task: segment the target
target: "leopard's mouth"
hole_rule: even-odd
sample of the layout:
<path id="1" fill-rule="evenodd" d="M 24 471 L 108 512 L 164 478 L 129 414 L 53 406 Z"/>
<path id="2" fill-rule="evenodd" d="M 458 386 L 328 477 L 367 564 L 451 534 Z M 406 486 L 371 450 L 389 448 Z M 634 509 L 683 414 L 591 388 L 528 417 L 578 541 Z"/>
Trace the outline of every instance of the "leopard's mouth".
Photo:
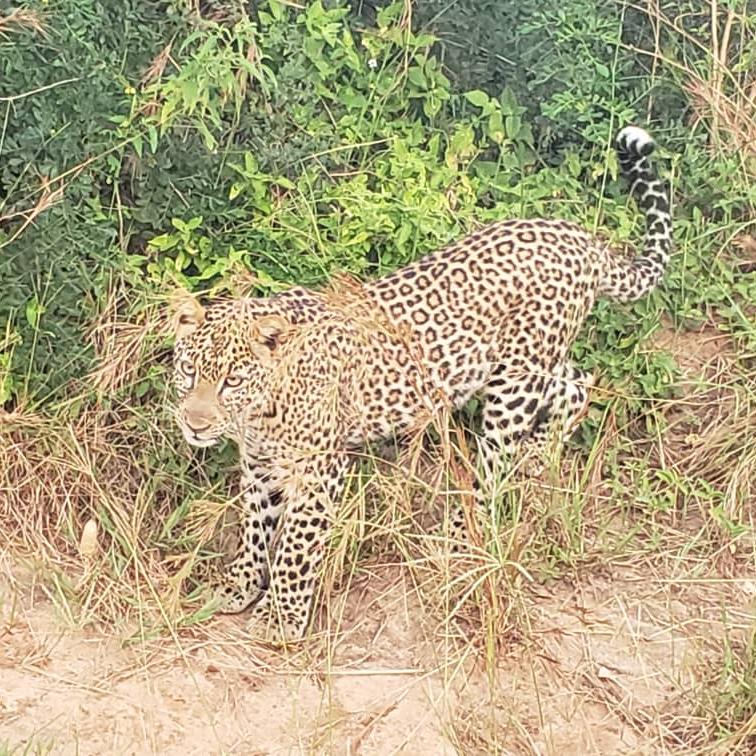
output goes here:
<path id="1" fill-rule="evenodd" d="M 195 437 L 191 437 L 185 434 L 185 438 L 189 444 L 197 448 L 207 448 L 213 446 L 217 443 L 217 439 L 203 439 Z"/>
<path id="2" fill-rule="evenodd" d="M 199 448 L 206 448 L 215 445 L 219 440 L 217 435 L 198 432 L 183 424 L 181 425 L 182 434 L 189 445 Z"/>

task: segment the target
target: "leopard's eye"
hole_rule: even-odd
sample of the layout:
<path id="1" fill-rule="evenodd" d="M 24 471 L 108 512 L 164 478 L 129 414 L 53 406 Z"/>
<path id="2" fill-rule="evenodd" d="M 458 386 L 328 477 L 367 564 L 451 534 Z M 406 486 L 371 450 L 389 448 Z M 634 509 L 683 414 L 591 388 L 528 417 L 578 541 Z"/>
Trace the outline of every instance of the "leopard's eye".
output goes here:
<path id="1" fill-rule="evenodd" d="M 190 377 L 194 377 L 196 370 L 192 362 L 188 360 L 181 360 L 179 363 L 179 369 L 185 376 Z"/>
<path id="2" fill-rule="evenodd" d="M 240 386 L 242 382 L 242 377 L 233 375 L 228 375 L 225 379 L 223 385 L 224 388 L 234 388 Z"/>

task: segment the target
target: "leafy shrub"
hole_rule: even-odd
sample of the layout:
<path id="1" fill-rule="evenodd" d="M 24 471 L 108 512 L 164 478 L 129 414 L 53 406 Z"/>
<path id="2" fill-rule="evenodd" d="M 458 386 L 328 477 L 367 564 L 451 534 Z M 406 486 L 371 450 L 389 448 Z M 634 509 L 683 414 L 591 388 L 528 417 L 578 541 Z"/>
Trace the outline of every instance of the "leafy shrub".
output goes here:
<path id="1" fill-rule="evenodd" d="M 673 112 L 658 112 L 662 143 L 673 160 L 670 176 L 679 197 L 676 232 L 686 253 L 674 261 L 665 289 L 629 309 L 601 304 L 576 350 L 580 359 L 641 396 L 666 392 L 671 368 L 640 353 L 638 343 L 655 328 L 660 307 L 695 323 L 718 307 L 738 329 L 737 301 L 752 294 L 752 281 L 735 282 L 727 259 L 710 263 L 712 249 L 753 206 L 754 187 L 743 180 L 740 193 L 731 190 L 736 157 L 706 156 L 706 134 L 689 131 L 680 112 L 684 86 L 661 77 L 637 50 L 656 38 L 645 16 L 608 4 L 463 2 L 447 7 L 431 1 L 417 3 L 413 20 L 401 1 L 352 13 L 344 4 L 315 1 L 300 11 L 276 0 L 264 1 L 252 16 L 234 5 L 209 18 L 192 14 L 183 3 L 90 2 L 35 6 L 47 32 L 22 31 L 0 39 L 2 93 L 7 100 L 0 164 L 0 236 L 1 316 L 7 323 L 0 359 L 2 401 L 27 395 L 42 398 L 85 370 L 91 358 L 83 327 L 101 305 L 108 282 L 118 275 L 147 296 L 176 281 L 193 289 L 208 288 L 240 268 L 254 271 L 263 293 L 293 281 L 316 285 L 337 269 L 378 275 L 436 248 L 488 218 L 552 214 L 616 230 L 617 239 L 638 232 L 636 211 L 627 208 L 625 190 L 615 185 L 617 168 L 610 140 L 620 123 L 644 120 L 643 112 L 674 102 Z M 685 37 L 674 50 L 689 56 L 691 46 Z"/>

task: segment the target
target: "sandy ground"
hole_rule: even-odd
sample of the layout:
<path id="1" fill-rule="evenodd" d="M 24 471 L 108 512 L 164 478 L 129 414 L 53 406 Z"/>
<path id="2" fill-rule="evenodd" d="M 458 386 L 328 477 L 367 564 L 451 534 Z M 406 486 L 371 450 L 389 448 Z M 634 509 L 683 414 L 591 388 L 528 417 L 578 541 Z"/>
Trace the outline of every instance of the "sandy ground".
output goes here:
<path id="1" fill-rule="evenodd" d="M 725 538 L 693 553 L 705 529 L 692 510 L 676 517 L 673 529 L 658 521 L 660 540 L 634 552 L 584 566 L 571 579 L 523 584 L 516 631 L 498 639 L 497 648 L 486 648 L 480 632 L 469 645 L 445 640 L 444 629 L 420 607 L 408 566 L 363 564 L 347 592 L 336 592 L 330 605 L 345 608 L 337 629 L 329 619 L 318 624 L 334 631 L 314 636 L 298 649 L 282 652 L 252 642 L 245 633 L 243 617 L 216 617 L 201 626 L 134 642 L 132 628 L 78 627 L 53 597 L 0 554 L 0 756 L 10 753 L 101 754 L 422 754 L 532 754 L 558 756 L 706 753 L 695 740 L 701 730 L 703 695 L 723 668 L 727 644 L 741 644 L 756 620 L 756 578 L 753 571 L 754 547 Z M 668 436 L 679 435 L 683 442 L 664 444 L 668 456 L 676 448 L 686 470 L 707 462 L 707 445 L 698 455 L 695 439 L 727 435 L 733 397 L 697 386 L 703 374 L 716 386 L 729 370 L 718 333 L 694 334 L 685 342 L 661 337 L 659 345 L 675 353 L 692 390 L 685 406 L 701 420 L 691 431 L 689 417 L 670 413 Z"/>
<path id="2" fill-rule="evenodd" d="M 399 754 L 492 753 L 573 755 L 686 752 L 683 724 L 694 714 L 687 696 L 696 687 L 695 675 L 715 638 L 753 621 L 753 582 L 745 581 L 672 583 L 626 568 L 576 584 L 536 589 L 531 595 L 529 638 L 503 644 L 491 674 L 478 655 L 448 654 L 439 659 L 438 646 L 419 629 L 411 596 L 397 567 L 351 592 L 339 637 L 329 643 L 317 638 L 288 657 L 248 642 L 239 618 L 214 618 L 199 636 L 126 645 L 96 630 L 71 628 L 48 599 L 6 581 L 0 589 L 0 752 L 70 754 Z"/>

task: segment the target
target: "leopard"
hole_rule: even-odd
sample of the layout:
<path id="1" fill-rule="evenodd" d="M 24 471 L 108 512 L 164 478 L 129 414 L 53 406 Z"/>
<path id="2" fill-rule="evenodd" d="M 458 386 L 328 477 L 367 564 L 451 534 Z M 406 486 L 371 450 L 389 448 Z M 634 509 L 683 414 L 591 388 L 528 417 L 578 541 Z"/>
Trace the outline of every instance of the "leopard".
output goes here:
<path id="1" fill-rule="evenodd" d="M 593 377 L 570 360 L 572 345 L 598 297 L 629 303 L 650 293 L 663 278 L 673 249 L 670 197 L 650 158 L 657 145 L 645 129 L 631 125 L 620 130 L 615 143 L 619 166 L 646 224 L 642 251 L 629 254 L 573 221 L 551 218 L 495 220 L 445 247 L 380 278 L 323 289 L 296 286 L 269 296 L 215 299 L 205 304 L 189 293 L 174 311 L 175 344 L 173 350 L 176 420 L 185 440 L 193 447 L 209 447 L 227 438 L 239 448 L 240 544 L 216 589 L 221 612 L 242 612 L 252 607 L 250 623 L 270 639 L 282 642 L 298 641 L 307 635 L 323 552 L 354 460 L 369 444 L 426 428 L 438 412 L 461 409 L 475 396 L 479 409 L 476 488 L 481 492 L 490 491 L 501 466 L 521 453 L 540 454 L 556 426 L 565 438 L 587 412 Z M 460 509 L 451 515 L 450 537 L 464 542 L 466 519 Z"/>

